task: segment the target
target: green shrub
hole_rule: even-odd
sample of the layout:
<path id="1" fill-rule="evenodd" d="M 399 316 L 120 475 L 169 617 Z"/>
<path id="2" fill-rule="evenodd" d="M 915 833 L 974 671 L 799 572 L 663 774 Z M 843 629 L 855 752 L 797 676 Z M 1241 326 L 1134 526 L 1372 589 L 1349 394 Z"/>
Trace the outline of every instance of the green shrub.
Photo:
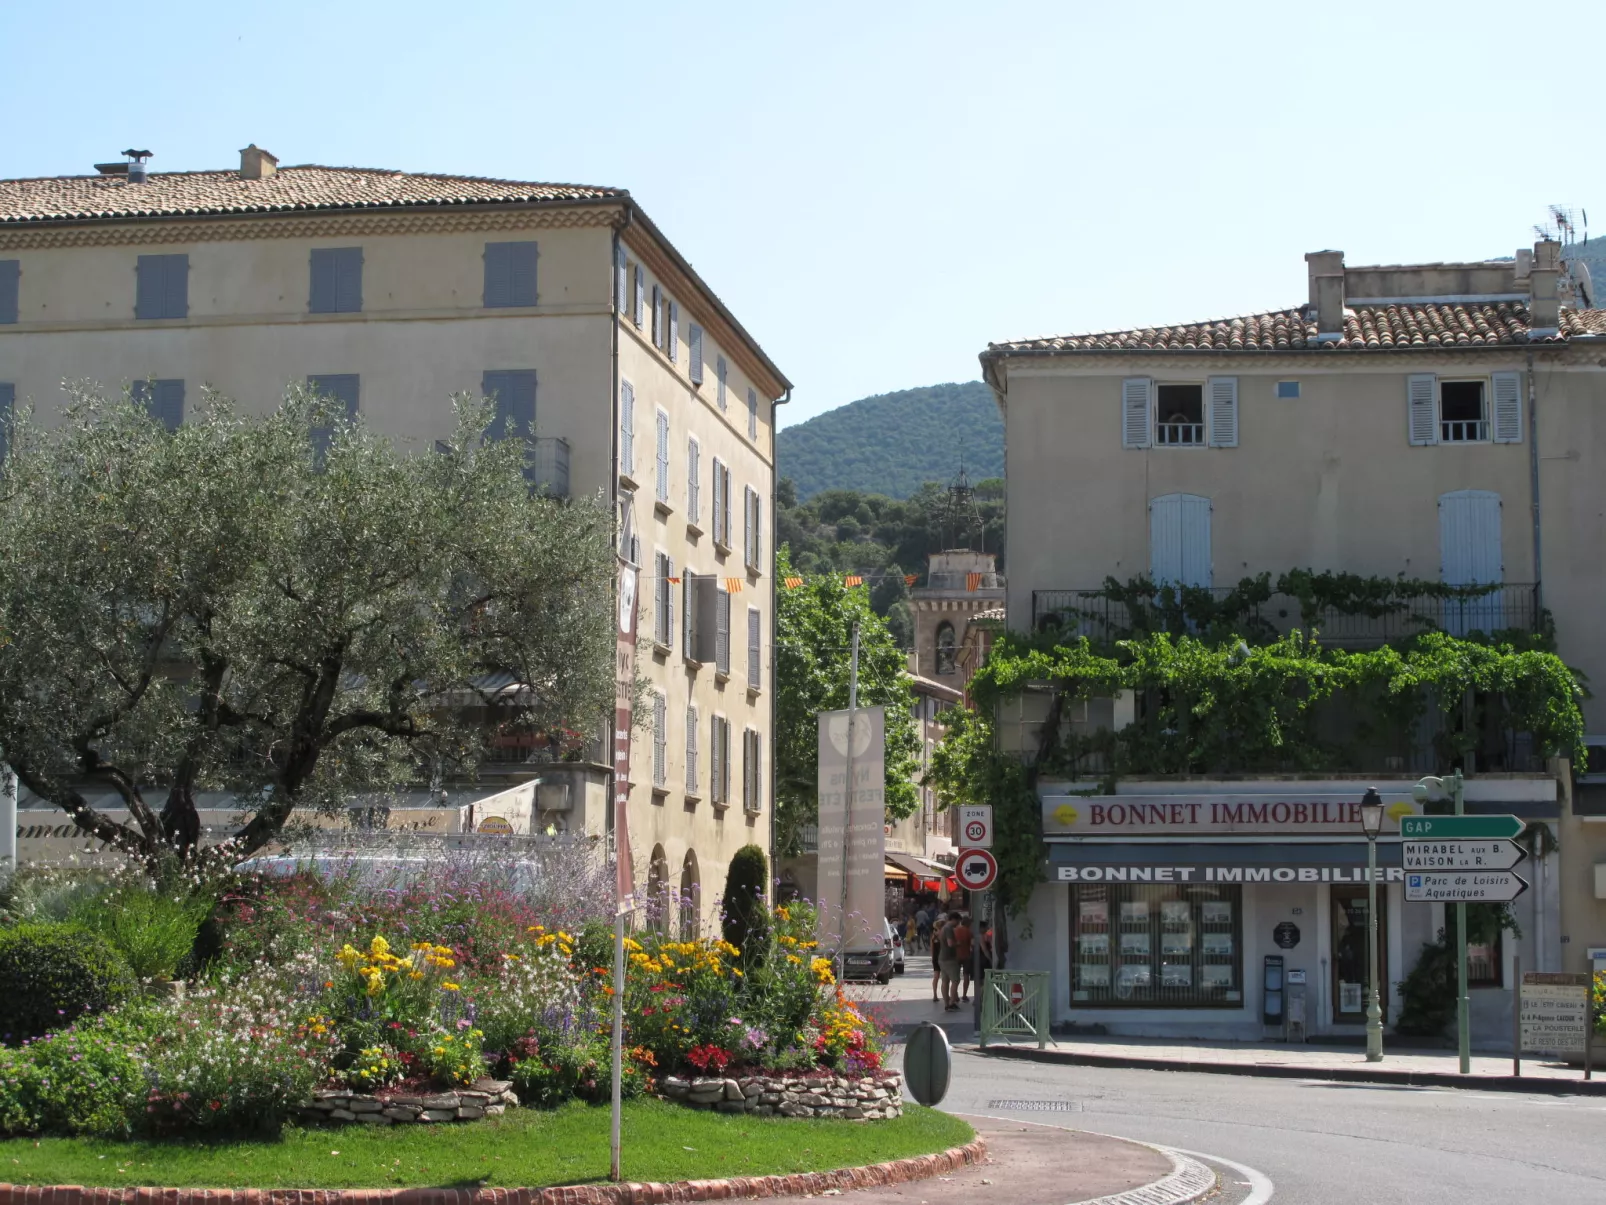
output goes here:
<path id="1" fill-rule="evenodd" d="M 64 1032 L 0 1054 L 0 1128 L 9 1133 L 37 1133 L 71 1135 L 127 1136 L 131 1121 L 143 1105 L 146 1085 L 144 1065 L 139 1053 L 144 1036 L 140 1014 L 120 1012 L 86 1020 Z"/>
<path id="2" fill-rule="evenodd" d="M 133 976 L 121 956 L 97 935 L 70 926 L 55 924 L 23 924 L 0 932 L 0 1040 L 12 1045 L 48 1032 L 64 1029 L 86 1014 L 100 1013 L 125 997 L 133 986 Z"/>
<path id="3" fill-rule="evenodd" d="M 748 844 L 737 851 L 730 862 L 723 898 L 724 925 L 723 930 L 725 940 L 742 951 L 744 957 L 753 958 L 766 940 L 768 868 L 764 852 L 757 844 Z"/>
<path id="4" fill-rule="evenodd" d="M 143 882 L 118 888 L 104 897 L 84 900 L 73 909 L 71 919 L 82 928 L 96 932 L 119 952 L 137 977 L 144 980 L 170 980 L 193 951 L 200 926 L 211 910 L 212 902 L 206 897 L 155 888 Z"/>
<path id="5" fill-rule="evenodd" d="M 600 1038 L 589 1037 L 570 1042 L 551 1040 L 543 1044 L 532 1039 L 521 1045 L 509 1075 L 523 1104 L 541 1107 L 555 1107 L 574 1097 L 590 1100 L 604 1099 L 611 1094 L 611 1066 L 607 1047 Z M 622 1090 L 625 1095 L 640 1094 L 643 1078 L 637 1065 L 627 1059 L 625 1068 L 636 1072 L 623 1078 Z"/>

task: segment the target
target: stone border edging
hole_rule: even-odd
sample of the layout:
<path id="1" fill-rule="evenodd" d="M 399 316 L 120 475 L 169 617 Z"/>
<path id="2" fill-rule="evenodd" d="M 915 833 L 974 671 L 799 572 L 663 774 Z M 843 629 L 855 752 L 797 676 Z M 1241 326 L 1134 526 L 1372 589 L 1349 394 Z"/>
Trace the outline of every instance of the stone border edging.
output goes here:
<path id="1" fill-rule="evenodd" d="M 1081 1205 L 1190 1205 L 1217 1189 L 1217 1176 L 1213 1170 L 1199 1161 L 1166 1147 L 1153 1146 L 1172 1161 L 1172 1171 L 1150 1184 L 1085 1201 Z"/>
<path id="2" fill-rule="evenodd" d="M 666 1205 L 670 1203 L 782 1197 L 891 1185 L 932 1178 L 986 1160 L 986 1142 L 979 1136 L 969 1143 L 934 1154 L 829 1171 L 672 1182 L 629 1182 L 530 1189 L 492 1188 L 470 1189 L 186 1189 L 0 1185 L 0 1205 Z"/>
<path id="3" fill-rule="evenodd" d="M 1274 1078 L 1370 1083 L 1425 1087 L 1451 1087 L 1561 1095 L 1606 1095 L 1606 1079 L 1595 1080 L 1500 1076 L 1356 1067 L 1324 1068 L 1284 1064 L 1255 1064 L 1119 1055 L 989 1045 L 988 1049 L 973 1048 L 975 1053 L 1070 1065 L 1205 1073 Z"/>

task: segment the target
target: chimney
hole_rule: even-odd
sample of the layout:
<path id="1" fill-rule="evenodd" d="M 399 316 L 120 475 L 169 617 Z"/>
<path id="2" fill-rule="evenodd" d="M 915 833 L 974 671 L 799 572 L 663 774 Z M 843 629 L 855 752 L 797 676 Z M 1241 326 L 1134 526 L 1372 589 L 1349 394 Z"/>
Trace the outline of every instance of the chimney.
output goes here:
<path id="1" fill-rule="evenodd" d="M 147 181 L 147 170 L 146 161 L 153 155 L 149 150 L 127 149 L 122 153 L 127 157 L 126 174 L 127 180 L 130 184 L 137 183 L 143 183 Z"/>
<path id="2" fill-rule="evenodd" d="M 1547 239 L 1534 243 L 1533 263 L 1528 275 L 1529 297 L 1529 335 L 1543 337 L 1555 334 L 1559 327 L 1559 307 L 1560 244 L 1556 240 Z"/>
<path id="3" fill-rule="evenodd" d="M 246 180 L 260 180 L 268 178 L 276 173 L 278 160 L 274 155 L 258 147 L 254 143 L 241 150 L 240 177 Z"/>
<path id="4" fill-rule="evenodd" d="M 1327 250 L 1306 254 L 1309 290 L 1308 313 L 1316 319 L 1319 342 L 1332 342 L 1343 338 L 1345 297 L 1344 252 Z"/>

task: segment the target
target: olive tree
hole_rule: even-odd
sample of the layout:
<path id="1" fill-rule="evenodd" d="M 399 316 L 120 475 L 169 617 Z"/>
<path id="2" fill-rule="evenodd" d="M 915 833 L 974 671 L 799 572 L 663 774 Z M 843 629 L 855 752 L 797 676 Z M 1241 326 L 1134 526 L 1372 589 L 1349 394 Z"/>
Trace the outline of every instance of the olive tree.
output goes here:
<path id="1" fill-rule="evenodd" d="M 227 852 L 242 857 L 271 840 L 298 809 L 334 810 L 358 793 L 388 790 L 433 775 L 471 773 L 493 723 L 545 731 L 594 728 L 612 698 L 611 515 L 601 503 L 571 503 L 542 496 L 526 480 L 524 438 L 491 438 L 492 404 L 458 397 L 456 435 L 428 450 L 406 447 L 296 390 L 271 414 L 251 418 L 214 393 L 172 433 L 132 402 L 74 386 L 61 424 L 44 430 L 26 412 L 14 419 L 0 476 L 0 755 L 29 789 L 64 810 L 88 833 L 147 860 L 194 853 L 199 835 L 197 791 L 235 791 L 246 817 Z M 110 789 L 129 813 L 124 823 L 88 802 Z"/>

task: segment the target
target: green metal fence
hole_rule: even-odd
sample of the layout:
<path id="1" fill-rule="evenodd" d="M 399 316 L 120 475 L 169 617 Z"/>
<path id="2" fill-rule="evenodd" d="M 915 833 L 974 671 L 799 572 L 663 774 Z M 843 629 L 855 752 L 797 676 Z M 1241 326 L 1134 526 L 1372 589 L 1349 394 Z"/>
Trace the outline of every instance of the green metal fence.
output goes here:
<path id="1" fill-rule="evenodd" d="M 1041 971 L 1024 971 L 987 969 L 984 974 L 979 1044 L 984 1049 L 990 1040 L 1014 1041 L 1035 1038 L 1040 1049 L 1045 1047 L 1049 1039 L 1050 1012 L 1048 973 Z"/>

